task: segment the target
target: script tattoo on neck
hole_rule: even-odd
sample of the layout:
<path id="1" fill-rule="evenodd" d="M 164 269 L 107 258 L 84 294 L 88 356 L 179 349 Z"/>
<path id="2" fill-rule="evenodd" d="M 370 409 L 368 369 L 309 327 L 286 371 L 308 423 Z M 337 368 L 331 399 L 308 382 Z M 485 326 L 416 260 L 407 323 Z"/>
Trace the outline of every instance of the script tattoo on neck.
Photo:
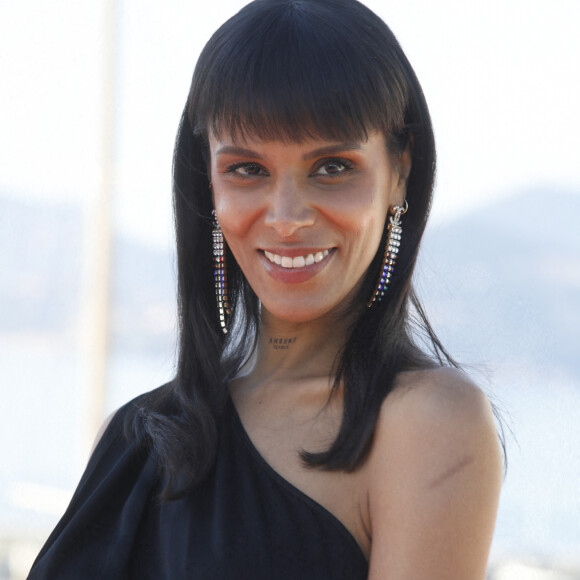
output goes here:
<path id="1" fill-rule="evenodd" d="M 296 343 L 297 337 L 286 338 L 280 337 L 270 337 L 268 344 L 275 350 L 287 350 L 291 344 Z"/>

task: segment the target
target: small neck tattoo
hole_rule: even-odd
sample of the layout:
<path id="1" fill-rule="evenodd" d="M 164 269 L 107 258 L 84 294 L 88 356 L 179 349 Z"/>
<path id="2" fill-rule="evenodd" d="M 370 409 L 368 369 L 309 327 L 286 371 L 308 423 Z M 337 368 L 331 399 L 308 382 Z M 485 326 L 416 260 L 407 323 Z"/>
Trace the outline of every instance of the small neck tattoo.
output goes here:
<path id="1" fill-rule="evenodd" d="M 296 343 L 297 337 L 286 338 L 280 337 L 270 337 L 268 344 L 275 350 L 287 350 L 291 344 Z"/>

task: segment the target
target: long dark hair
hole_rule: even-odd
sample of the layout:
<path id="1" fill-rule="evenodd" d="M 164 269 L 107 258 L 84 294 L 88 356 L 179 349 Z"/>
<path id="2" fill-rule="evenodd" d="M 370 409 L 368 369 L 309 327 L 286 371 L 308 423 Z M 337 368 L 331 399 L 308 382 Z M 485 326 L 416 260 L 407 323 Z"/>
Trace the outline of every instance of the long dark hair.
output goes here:
<path id="1" fill-rule="evenodd" d="M 176 377 L 168 386 L 145 397 L 132 425 L 152 446 L 165 477 L 164 498 L 178 497 L 206 476 L 215 457 L 220 421 L 228 396 L 227 383 L 238 372 L 254 345 L 259 323 L 259 302 L 231 253 L 227 251 L 229 293 L 235 330 L 224 336 L 220 328 L 215 300 L 212 255 L 212 202 L 207 171 L 209 159 L 208 132 L 291 141 L 314 137 L 332 140 L 364 140 L 372 130 L 384 132 L 390 152 L 398 155 L 410 145 L 413 162 L 407 185 L 408 212 L 404 217 L 404 236 L 392 282 L 383 302 L 365 310 L 352 326 L 336 362 L 335 388 L 344 387 L 344 407 L 341 428 L 335 441 L 324 453 L 302 453 L 306 464 L 334 470 L 354 470 L 368 451 L 381 404 L 392 388 L 395 376 L 402 371 L 452 362 L 439 344 L 414 294 L 411 279 L 429 211 L 435 172 L 435 145 L 429 112 L 420 84 L 394 35 L 382 20 L 356 0 L 255 0 L 224 24 L 210 39 L 199 58 L 177 137 L 174 155 L 174 204 L 177 239 L 179 313 L 179 357 Z M 366 275 L 357 299 L 361 305 L 369 299 L 380 270 L 386 235 L 386 223 L 383 241 Z M 414 339 L 417 324 L 422 328 L 432 352 L 425 354 Z"/>

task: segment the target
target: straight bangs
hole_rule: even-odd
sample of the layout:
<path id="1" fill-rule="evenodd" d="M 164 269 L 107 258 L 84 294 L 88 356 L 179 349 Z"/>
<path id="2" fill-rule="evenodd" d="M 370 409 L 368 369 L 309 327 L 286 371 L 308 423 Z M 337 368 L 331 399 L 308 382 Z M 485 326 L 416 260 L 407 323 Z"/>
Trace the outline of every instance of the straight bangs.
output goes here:
<path id="1" fill-rule="evenodd" d="M 354 4 L 335 0 L 298 0 L 292 3 L 264 0 L 248 5 L 218 30 L 207 44 L 198 61 L 190 94 L 188 114 L 192 130 L 196 135 L 206 137 L 210 131 L 217 136 L 229 134 L 235 141 L 250 138 L 296 142 L 317 138 L 332 141 L 366 141 L 371 130 L 396 135 L 405 132 L 405 116 L 407 105 L 406 83 L 396 73 L 401 67 L 387 61 L 396 58 L 392 45 L 398 43 L 385 25 L 387 33 L 376 34 L 376 16 L 372 19 L 374 28 L 365 25 L 366 8 L 358 4 L 356 17 L 351 13 Z"/>

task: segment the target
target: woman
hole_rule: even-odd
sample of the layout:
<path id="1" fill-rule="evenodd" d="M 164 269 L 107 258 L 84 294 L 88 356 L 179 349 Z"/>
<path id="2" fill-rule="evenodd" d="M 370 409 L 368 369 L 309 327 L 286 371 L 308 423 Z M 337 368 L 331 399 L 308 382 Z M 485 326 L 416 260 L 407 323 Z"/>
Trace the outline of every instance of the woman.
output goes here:
<path id="1" fill-rule="evenodd" d="M 429 115 L 420 85 L 394 36 L 382 21 L 355 0 L 255 0 L 226 23 L 211 38 L 199 59 L 177 138 L 174 161 L 174 196 L 178 257 L 180 339 L 177 377 L 169 384 L 136 399 L 117 412 L 101 437 L 69 508 L 36 561 L 30 578 L 408 579 L 484 579 L 501 481 L 501 455 L 488 399 L 452 364 L 431 330 L 413 293 L 411 279 L 431 200 L 436 154 Z M 418 325 L 432 346 L 432 353 L 422 352 L 417 343 Z"/>

